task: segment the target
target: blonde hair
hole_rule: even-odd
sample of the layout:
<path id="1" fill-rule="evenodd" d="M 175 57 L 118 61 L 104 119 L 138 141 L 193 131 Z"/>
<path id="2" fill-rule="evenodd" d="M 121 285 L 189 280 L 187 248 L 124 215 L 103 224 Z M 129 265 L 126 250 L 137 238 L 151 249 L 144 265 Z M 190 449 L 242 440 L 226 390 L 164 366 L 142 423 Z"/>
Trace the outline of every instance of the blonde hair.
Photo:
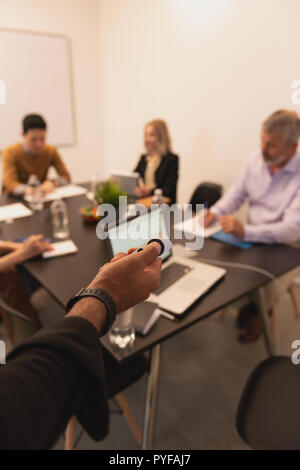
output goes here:
<path id="1" fill-rule="evenodd" d="M 148 126 L 153 126 L 154 129 L 157 135 L 159 144 L 158 147 L 158 152 L 163 156 L 172 151 L 171 139 L 170 138 L 168 127 L 165 121 L 158 119 L 156 119 L 149 122 L 145 125 L 145 131 Z"/>

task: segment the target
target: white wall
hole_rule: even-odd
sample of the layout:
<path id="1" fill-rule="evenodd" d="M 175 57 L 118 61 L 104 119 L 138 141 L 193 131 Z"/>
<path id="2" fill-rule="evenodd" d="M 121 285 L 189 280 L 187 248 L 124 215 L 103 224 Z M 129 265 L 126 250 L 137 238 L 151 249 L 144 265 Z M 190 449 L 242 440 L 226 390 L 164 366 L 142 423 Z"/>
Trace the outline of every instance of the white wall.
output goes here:
<path id="1" fill-rule="evenodd" d="M 270 113 L 277 108 L 288 107 L 300 110 L 300 106 L 291 106 L 291 82 L 300 77 L 300 40 L 300 1 L 293 0 L 99 0 L 99 41 L 102 145 L 107 169 L 116 168 L 129 169 L 133 167 L 141 151 L 143 126 L 148 120 L 158 117 L 164 118 L 169 124 L 174 144 L 174 150 L 181 156 L 180 201 L 188 200 L 192 187 L 202 180 L 210 180 L 223 183 L 228 188 L 248 154 L 258 146 L 261 121 Z"/>
<path id="2" fill-rule="evenodd" d="M 267 114 L 278 108 L 288 107 L 300 110 L 290 102 L 292 81 L 300 78 L 299 46 L 300 42 L 300 0 L 0 0 L 0 27 L 57 33 L 70 37 L 73 56 L 74 90 L 77 130 L 77 146 L 60 150 L 76 181 L 87 179 L 96 169 L 103 177 L 111 168 L 132 169 L 143 149 L 143 126 L 148 120 L 158 117 L 166 119 L 169 124 L 175 150 L 181 157 L 181 167 L 179 199 L 186 202 L 193 188 L 200 180 L 213 180 L 229 186 L 247 156 L 259 143 L 259 130 L 261 122 Z"/>
<path id="3" fill-rule="evenodd" d="M 67 148 L 61 148 L 60 152 L 69 168 L 75 181 L 81 181 L 90 177 L 97 168 L 100 173 L 103 164 L 99 123 L 100 111 L 100 100 L 98 38 L 98 0 L 0 0 L 0 27 L 33 31 L 54 33 L 68 36 L 71 42 L 73 61 L 74 95 L 77 133 L 77 145 Z M 0 61 L 0 80 L 1 78 L 1 59 Z M 47 70 L 41 70 L 41 73 L 47 73 Z M 16 63 L 16 74 L 19 72 Z M 20 122 L 15 124 L 20 127 Z"/>

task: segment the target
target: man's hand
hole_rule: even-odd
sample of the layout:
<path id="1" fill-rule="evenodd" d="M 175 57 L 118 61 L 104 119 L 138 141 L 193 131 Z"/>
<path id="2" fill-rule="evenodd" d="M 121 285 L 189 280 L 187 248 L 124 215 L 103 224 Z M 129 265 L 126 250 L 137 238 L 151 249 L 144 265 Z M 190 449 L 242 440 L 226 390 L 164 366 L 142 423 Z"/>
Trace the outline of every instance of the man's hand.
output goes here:
<path id="1" fill-rule="evenodd" d="M 34 235 L 30 236 L 27 240 L 20 244 L 21 246 L 18 250 L 19 254 L 21 255 L 22 259 L 23 262 L 40 254 L 46 251 L 50 251 L 53 250 L 53 249 L 50 243 L 45 241 L 43 235 L 39 234 L 40 235 Z"/>
<path id="2" fill-rule="evenodd" d="M 206 209 L 204 209 L 204 227 L 208 227 L 213 224 L 216 220 L 216 217 L 213 213 Z"/>
<path id="3" fill-rule="evenodd" d="M 48 194 L 54 191 L 55 187 L 55 185 L 52 181 L 48 180 L 45 180 L 41 185 L 41 189 L 44 194 Z"/>
<path id="4" fill-rule="evenodd" d="M 157 243 L 152 243 L 138 253 L 137 252 L 126 255 L 121 253 L 116 256 L 111 262 L 106 264 L 99 269 L 98 273 L 91 283 L 87 288 L 102 288 L 110 294 L 116 303 L 117 312 L 123 311 L 147 299 L 152 291 L 156 289 L 160 283 L 162 260 L 158 257 L 162 247 Z"/>
<path id="5" fill-rule="evenodd" d="M 219 221 L 222 228 L 225 233 L 229 233 L 236 236 L 240 238 L 244 238 L 244 227 L 242 223 L 232 215 L 226 215 L 222 216 L 219 216 Z"/>
<path id="6" fill-rule="evenodd" d="M 151 193 L 150 189 L 146 186 L 142 185 L 144 186 L 139 186 L 135 188 L 135 192 L 137 196 L 138 197 L 140 198 L 149 196 Z"/>

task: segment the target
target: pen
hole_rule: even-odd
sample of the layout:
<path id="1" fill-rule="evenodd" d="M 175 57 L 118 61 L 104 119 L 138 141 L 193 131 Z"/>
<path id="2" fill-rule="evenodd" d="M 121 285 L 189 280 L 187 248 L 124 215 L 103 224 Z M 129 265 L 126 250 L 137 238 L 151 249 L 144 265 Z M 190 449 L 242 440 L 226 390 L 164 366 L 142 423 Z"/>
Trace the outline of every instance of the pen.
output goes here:
<path id="1" fill-rule="evenodd" d="M 174 316 L 164 311 L 160 310 L 160 315 L 170 320 L 174 321 L 177 319 Z"/>

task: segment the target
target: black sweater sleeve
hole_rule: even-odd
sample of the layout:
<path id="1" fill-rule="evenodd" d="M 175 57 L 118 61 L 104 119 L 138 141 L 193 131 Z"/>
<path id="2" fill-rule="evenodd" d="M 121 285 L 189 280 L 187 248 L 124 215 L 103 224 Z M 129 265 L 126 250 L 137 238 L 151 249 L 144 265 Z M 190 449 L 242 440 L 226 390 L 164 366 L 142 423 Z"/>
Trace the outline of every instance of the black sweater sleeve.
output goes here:
<path id="1" fill-rule="evenodd" d="M 171 198 L 171 202 L 174 203 L 176 202 L 176 192 L 178 177 L 179 168 L 178 157 L 174 155 L 172 155 L 172 160 L 171 158 L 168 164 L 168 171 L 166 172 L 166 176 L 164 180 L 160 186 L 162 190 L 165 197 L 167 197 Z"/>
<path id="2" fill-rule="evenodd" d="M 143 178 L 144 178 L 144 174 L 146 166 L 146 164 L 145 155 L 142 155 L 139 160 L 134 170 L 134 172 L 140 173 L 138 174 Z"/>
<path id="3" fill-rule="evenodd" d="M 17 348 L 8 356 L 6 365 L 1 366 L 0 373 L 0 449 L 45 449 L 51 447 L 65 428 L 70 417 L 75 414 L 82 425 L 93 439 L 100 440 L 107 434 L 108 426 L 108 413 L 104 373 L 102 353 L 98 335 L 96 330 L 91 323 L 84 319 L 77 317 L 67 317 L 43 329 L 29 340 Z"/>

